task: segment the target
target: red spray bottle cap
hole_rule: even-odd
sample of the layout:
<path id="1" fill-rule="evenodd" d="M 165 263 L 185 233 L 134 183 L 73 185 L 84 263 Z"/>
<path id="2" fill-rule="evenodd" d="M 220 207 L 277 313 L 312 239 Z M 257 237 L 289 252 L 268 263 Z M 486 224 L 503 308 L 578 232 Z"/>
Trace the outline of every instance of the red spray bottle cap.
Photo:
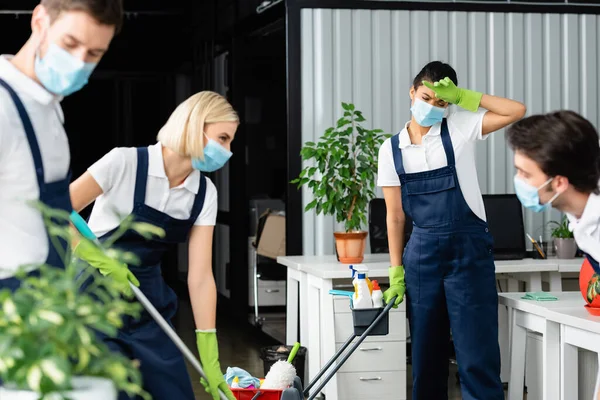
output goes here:
<path id="1" fill-rule="evenodd" d="M 380 287 L 377 280 L 372 280 L 373 288 L 373 290 L 380 290 Z"/>

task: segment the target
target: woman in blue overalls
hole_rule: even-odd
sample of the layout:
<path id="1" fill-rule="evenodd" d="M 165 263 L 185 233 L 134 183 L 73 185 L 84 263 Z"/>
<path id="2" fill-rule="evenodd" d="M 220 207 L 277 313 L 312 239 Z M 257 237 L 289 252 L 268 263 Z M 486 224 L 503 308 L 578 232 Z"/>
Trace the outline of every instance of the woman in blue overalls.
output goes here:
<path id="1" fill-rule="evenodd" d="M 88 169 L 86 173 L 71 185 L 73 208 L 79 211 L 95 200 L 89 223 L 91 229 L 101 241 L 111 235 L 126 215 L 131 214 L 137 222 L 145 222 L 164 229 L 165 237 L 149 240 L 130 230 L 113 245 L 136 254 L 141 261 L 141 266 L 122 267 L 120 273 L 108 272 L 118 280 L 132 279 L 168 321 L 175 315 L 177 304 L 176 294 L 164 281 L 161 274 L 161 260 L 167 249 L 177 243 L 184 243 L 189 239 L 189 262 L 188 285 L 195 322 L 198 350 L 208 381 L 202 383 L 214 399 L 219 399 L 218 387 L 231 399 L 235 399 L 225 383 L 219 362 L 215 325 L 216 313 L 216 288 L 212 271 L 212 240 L 218 204 L 215 185 L 201 172 L 212 172 L 222 167 L 231 156 L 230 147 L 239 123 L 238 116 L 225 98 L 214 92 L 200 92 L 178 106 L 158 135 L 158 144 L 142 148 L 116 148 Z M 148 314 L 144 312 L 139 320 L 127 319 L 116 338 L 104 338 L 111 348 L 140 361 L 145 390 L 158 400 L 167 399 L 194 400 L 191 382 L 182 354 Z M 88 242 L 82 241 L 75 250 L 76 254 L 94 252 Z M 81 256 L 102 272 L 103 265 L 94 265 L 89 253 Z M 122 392 L 118 399 L 128 399 Z"/>
<path id="2" fill-rule="evenodd" d="M 401 302 L 406 288 L 408 313 L 412 340 L 413 400 L 437 400 L 447 398 L 449 334 L 451 330 L 456 351 L 463 399 L 492 400 L 505 399 L 500 376 L 500 356 L 498 342 L 498 309 L 494 262 L 492 254 L 493 242 L 485 221 L 485 212 L 477 178 L 475 159 L 475 147 L 477 140 L 523 117 L 526 108 L 519 102 L 458 88 L 456 72 L 447 64 L 437 61 L 426 65 L 416 77 L 410 90 L 412 118 L 401 132 L 386 141 L 379 150 L 378 183 L 383 189 L 387 210 L 387 227 L 391 261 L 390 274 L 390 288 L 385 293 L 386 302 L 398 295 L 397 304 Z M 405 213 L 414 221 L 412 235 L 403 253 Z M 454 104 L 463 109 L 448 110 L 448 104 Z"/>

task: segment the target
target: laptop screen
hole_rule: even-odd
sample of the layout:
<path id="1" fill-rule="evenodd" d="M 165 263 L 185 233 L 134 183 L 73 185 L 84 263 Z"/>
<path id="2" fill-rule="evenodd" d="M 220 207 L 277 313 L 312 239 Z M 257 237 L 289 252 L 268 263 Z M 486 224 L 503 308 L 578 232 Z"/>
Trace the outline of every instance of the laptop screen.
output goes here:
<path id="1" fill-rule="evenodd" d="M 520 202 L 515 194 L 503 194 L 499 195 L 483 195 L 484 205 L 489 228 L 494 240 L 494 252 L 497 257 L 505 256 L 509 259 L 521 259 L 525 257 L 526 253 L 526 247 L 522 206 Z"/>

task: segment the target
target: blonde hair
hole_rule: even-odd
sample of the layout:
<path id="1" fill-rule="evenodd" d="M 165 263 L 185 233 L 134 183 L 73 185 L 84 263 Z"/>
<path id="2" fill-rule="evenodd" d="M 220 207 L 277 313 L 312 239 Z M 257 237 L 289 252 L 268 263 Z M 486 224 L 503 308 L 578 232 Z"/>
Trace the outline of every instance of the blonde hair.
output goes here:
<path id="1" fill-rule="evenodd" d="M 159 132 L 157 138 L 163 145 L 179 154 L 186 156 L 203 158 L 203 153 L 205 126 L 209 124 L 223 122 L 234 122 L 239 124 L 239 117 L 227 99 L 219 94 L 211 91 L 202 91 L 192 96 L 179 105 L 171 115 L 166 123 Z"/>

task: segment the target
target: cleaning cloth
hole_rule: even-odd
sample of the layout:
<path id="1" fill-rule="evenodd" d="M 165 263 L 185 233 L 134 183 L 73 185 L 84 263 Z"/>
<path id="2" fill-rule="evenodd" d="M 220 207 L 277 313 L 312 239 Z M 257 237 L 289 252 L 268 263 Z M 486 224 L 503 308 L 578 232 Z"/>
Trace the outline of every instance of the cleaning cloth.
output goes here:
<path id="1" fill-rule="evenodd" d="M 524 299 L 538 301 L 554 301 L 558 300 L 558 298 L 546 292 L 528 292 L 521 298 Z"/>
<path id="2" fill-rule="evenodd" d="M 236 367 L 228 367 L 226 373 L 224 377 L 227 383 L 231 387 L 233 387 L 234 379 L 237 378 L 236 386 L 243 389 L 250 388 L 252 385 L 255 389 L 260 387 L 260 379 L 253 377 L 246 371 L 240 368 Z"/>

